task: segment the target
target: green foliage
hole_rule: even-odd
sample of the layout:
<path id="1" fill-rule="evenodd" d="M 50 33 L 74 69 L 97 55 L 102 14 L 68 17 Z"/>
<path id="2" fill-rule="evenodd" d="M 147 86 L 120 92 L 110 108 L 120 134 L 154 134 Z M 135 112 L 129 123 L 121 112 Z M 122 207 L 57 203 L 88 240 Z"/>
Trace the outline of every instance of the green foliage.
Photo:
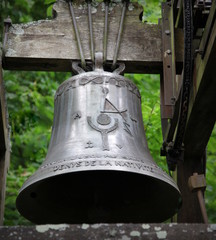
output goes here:
<path id="1" fill-rule="evenodd" d="M 208 144 L 207 151 L 207 160 L 206 177 L 207 185 L 205 199 L 207 207 L 207 212 L 209 219 L 210 222 L 215 223 L 216 221 L 216 146 L 216 126 L 215 126 Z"/>
<path id="2" fill-rule="evenodd" d="M 144 11 L 143 16 L 143 21 L 145 22 L 154 23 L 158 23 L 158 19 L 161 18 L 161 2 L 162 4 L 163 0 L 138 0 L 138 3 L 143 6 Z"/>
<path id="3" fill-rule="evenodd" d="M 55 79 L 55 74 L 51 73 L 47 74 L 38 72 L 37 74 L 33 73 L 19 72 L 9 72 L 5 74 L 5 78 L 7 93 L 8 105 L 12 135 L 13 149 L 14 167 L 21 165 L 25 167 L 26 160 L 34 162 L 36 160 L 41 159 L 41 155 L 44 155 L 47 144 L 47 135 L 51 130 L 53 115 L 53 97 L 58 84 L 58 83 L 52 80 Z M 29 158 L 30 153 L 33 149 L 34 155 Z"/>
<path id="4" fill-rule="evenodd" d="M 163 170 L 167 170 L 166 164 L 164 158 L 160 157 L 160 148 L 162 144 L 162 136 L 160 118 L 160 75 L 152 75 L 134 74 L 125 76 L 129 78 L 136 84 L 140 91 L 142 98 L 142 111 L 145 130 L 147 140 L 149 149 L 154 159 L 157 163 Z"/>
<path id="5" fill-rule="evenodd" d="M 24 182 L 40 165 L 43 161 L 46 154 L 51 132 L 52 120 L 53 120 L 54 98 L 55 91 L 60 83 L 67 78 L 71 74 L 36 72 L 5 72 L 4 77 L 7 93 L 8 108 L 11 128 L 11 137 L 12 149 L 10 170 L 8 174 L 6 199 L 5 224 L 9 225 L 24 224 L 30 224 L 28 221 L 23 219 L 15 209 L 15 200 L 18 194 L 18 191 Z"/>
<path id="6" fill-rule="evenodd" d="M 4 206 L 6 207 L 5 212 L 5 217 L 4 224 L 7 225 L 31 225 L 31 223 L 19 214 L 16 208 L 15 201 L 19 190 L 22 186 L 27 177 L 31 176 L 35 171 L 35 167 L 34 166 L 30 164 L 28 167 L 24 168 L 20 166 L 16 169 L 12 169 L 8 172 L 7 181 L 6 205 Z"/>

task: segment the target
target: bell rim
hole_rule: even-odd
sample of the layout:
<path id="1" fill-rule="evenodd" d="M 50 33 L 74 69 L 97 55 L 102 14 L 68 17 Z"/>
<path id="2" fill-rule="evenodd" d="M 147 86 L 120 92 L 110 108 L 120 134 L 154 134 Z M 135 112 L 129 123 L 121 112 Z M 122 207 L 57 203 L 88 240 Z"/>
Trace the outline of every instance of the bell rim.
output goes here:
<path id="1" fill-rule="evenodd" d="M 101 165 L 99 168 L 95 168 L 94 164 L 90 170 L 88 166 L 81 167 L 75 168 L 69 168 L 63 169 L 59 171 L 53 171 L 50 175 L 49 169 L 53 169 L 62 165 L 53 165 L 44 169 L 43 170 L 43 165 L 32 175 L 26 180 L 19 191 L 18 195 L 19 194 L 26 188 L 30 185 L 31 185 L 37 182 L 45 179 L 54 177 L 59 175 L 66 174 L 74 173 L 86 171 L 118 171 L 130 173 L 132 172 L 133 173 L 142 175 L 152 177 L 170 184 L 171 185 L 181 194 L 179 189 L 175 181 L 164 171 L 155 164 L 146 164 L 146 165 L 142 162 L 136 162 L 136 164 L 133 160 L 129 161 L 126 161 L 122 159 L 115 160 L 107 158 L 101 158 L 99 161 L 108 165 L 112 162 L 112 165 L 108 166 Z M 113 167 L 116 161 L 124 164 L 125 163 L 142 165 L 142 166 L 156 169 L 157 171 L 153 172 L 146 170 L 138 170 L 140 169 L 124 166 Z M 85 160 L 82 160 L 78 161 L 69 161 L 69 163 L 79 162 L 85 163 Z M 90 162 L 95 161 L 91 159 L 87 162 Z M 40 178 L 38 181 L 38 173 L 40 176 Z M 43 177 L 41 177 L 42 174 Z M 64 163 L 65 164 L 68 162 Z"/>
<path id="2" fill-rule="evenodd" d="M 46 181 L 52 180 L 52 178 L 56 178 L 56 179 L 60 176 L 64 175 L 64 176 L 68 175 L 69 177 L 70 173 L 64 173 L 66 174 L 57 175 L 52 176 L 48 178 L 42 179 L 33 183 L 31 184 L 33 185 L 29 185 L 22 189 L 18 195 L 16 202 L 16 205 L 19 212 L 25 217 L 31 221 L 37 223 L 41 224 L 40 221 L 34 221 L 28 216 L 24 214 L 23 213 L 22 205 L 23 197 L 24 196 L 29 192 L 30 192 L 32 186 L 34 188 L 38 186 L 41 186 L 41 184 L 45 184 L 46 186 Z M 153 181 L 165 187 L 165 186 L 169 188 L 170 194 L 175 195 L 175 199 L 171 199 L 170 203 L 174 200 L 174 202 L 177 202 L 177 199 L 179 204 L 175 209 L 173 208 L 162 221 L 165 221 L 179 210 L 180 206 L 180 202 L 178 201 L 182 201 L 181 194 L 176 184 L 173 186 L 170 182 L 164 181 L 160 178 L 156 178 L 154 177 Z M 151 179 L 152 181 L 152 176 L 148 175 L 143 175 L 143 179 Z M 128 173 L 132 173 L 135 177 L 136 173 L 129 171 L 131 172 L 125 171 L 118 171 L 124 174 Z M 92 174 L 95 172 L 100 172 L 97 170 L 88 170 L 84 172 L 92 172 Z M 54 222 L 50 221 L 52 222 L 42 222 L 42 224 L 49 223 L 57 223 L 59 222 Z M 101 223 L 112 223 L 112 220 L 111 222 L 101 221 Z M 101 171 L 102 172 L 108 172 L 110 171 L 106 169 Z M 82 175 L 84 171 L 79 171 L 78 174 Z M 87 220 L 87 223 L 99 223 L 98 221 L 94 222 L 88 222 Z M 111 172 L 117 172 L 117 170 L 115 170 Z M 156 222 L 162 222 L 157 220 L 156 220 Z M 125 221 L 126 224 L 129 221 Z M 134 221 L 134 223 L 139 223 L 135 221 Z M 76 223 L 76 222 L 70 222 L 72 223 Z M 82 222 L 78 222 L 77 223 L 81 223 Z M 63 223 L 63 222 L 64 221 L 60 222 Z M 24 211 L 26 210 L 25 208 Z M 172 215 L 171 214 L 172 211 Z"/>

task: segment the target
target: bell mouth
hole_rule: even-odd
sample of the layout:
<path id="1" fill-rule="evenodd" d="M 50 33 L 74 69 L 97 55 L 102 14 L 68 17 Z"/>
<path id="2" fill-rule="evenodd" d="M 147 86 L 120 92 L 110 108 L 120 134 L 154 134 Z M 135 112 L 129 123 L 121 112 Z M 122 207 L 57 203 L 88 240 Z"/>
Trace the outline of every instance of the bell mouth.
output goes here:
<path id="1" fill-rule="evenodd" d="M 180 206 L 181 197 L 178 189 L 168 182 L 151 176 L 140 174 L 121 171 L 101 170 L 86 171 L 69 173 L 49 177 L 35 182 L 23 188 L 17 198 L 16 204 L 19 211 L 24 217 L 37 224 L 47 224 L 68 223 L 72 224 L 87 223 L 127 223 L 162 222 L 174 215 L 178 210 Z"/>

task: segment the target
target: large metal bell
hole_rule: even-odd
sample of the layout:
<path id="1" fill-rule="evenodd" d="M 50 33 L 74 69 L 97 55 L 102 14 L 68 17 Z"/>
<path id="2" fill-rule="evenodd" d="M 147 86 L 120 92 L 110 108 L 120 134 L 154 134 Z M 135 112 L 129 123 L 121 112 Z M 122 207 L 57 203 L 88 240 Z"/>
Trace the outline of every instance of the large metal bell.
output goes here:
<path id="1" fill-rule="evenodd" d="M 131 81 L 116 73 L 111 73 L 96 67 L 95 71 L 79 74 L 62 83 L 55 94 L 55 108 L 52 134 L 47 156 L 40 168 L 23 185 L 17 198 L 17 208 L 24 217 L 35 223 L 41 224 L 50 223 L 121 223 L 162 222 L 176 213 L 180 202 L 180 192 L 174 181 L 156 165 L 149 152 L 146 141 L 142 118 L 140 94 L 137 88 Z"/>

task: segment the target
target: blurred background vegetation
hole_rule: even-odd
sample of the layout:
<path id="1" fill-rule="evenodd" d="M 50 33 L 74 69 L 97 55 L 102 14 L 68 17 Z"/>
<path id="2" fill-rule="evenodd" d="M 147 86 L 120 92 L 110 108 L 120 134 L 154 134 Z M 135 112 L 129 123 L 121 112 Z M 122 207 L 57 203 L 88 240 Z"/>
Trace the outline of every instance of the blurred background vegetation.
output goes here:
<path id="1" fill-rule="evenodd" d="M 11 142 L 12 146 L 11 161 L 7 179 L 7 188 L 4 225 L 30 225 L 31 223 L 22 217 L 16 209 L 15 202 L 18 192 L 25 180 L 36 171 L 45 158 L 50 137 L 53 117 L 54 103 L 54 95 L 58 85 L 72 75 L 69 73 L 38 72 L 4 71 L 4 79 L 6 87 L 9 116 L 11 128 Z M 158 75 L 149 75 L 131 74 L 126 76 L 134 81 L 140 90 L 142 97 L 142 108 L 145 130 L 150 151 L 157 164 L 165 170 L 167 170 L 165 158 L 160 157 L 160 148 L 162 143 L 162 139 L 160 117 L 160 80 Z M 52 13 L 52 4 L 56 1 L 52 0 L 0 0 L 0 33 L 3 32 L 3 20 L 9 15 L 14 23 L 20 23 L 33 21 L 41 19 L 50 18 Z M 216 171 L 216 130 L 214 130 L 207 149 L 208 156 L 207 163 L 207 182 L 206 201 L 208 214 L 210 222 L 216 222 L 216 179 L 215 175 Z M 157 23 L 161 13 L 160 5 L 162 0 L 140 0 L 140 4 L 144 6 L 144 16 L 143 20 L 149 23 Z M 2 35 L 1 33 L 0 38 L 2 42 Z"/>

